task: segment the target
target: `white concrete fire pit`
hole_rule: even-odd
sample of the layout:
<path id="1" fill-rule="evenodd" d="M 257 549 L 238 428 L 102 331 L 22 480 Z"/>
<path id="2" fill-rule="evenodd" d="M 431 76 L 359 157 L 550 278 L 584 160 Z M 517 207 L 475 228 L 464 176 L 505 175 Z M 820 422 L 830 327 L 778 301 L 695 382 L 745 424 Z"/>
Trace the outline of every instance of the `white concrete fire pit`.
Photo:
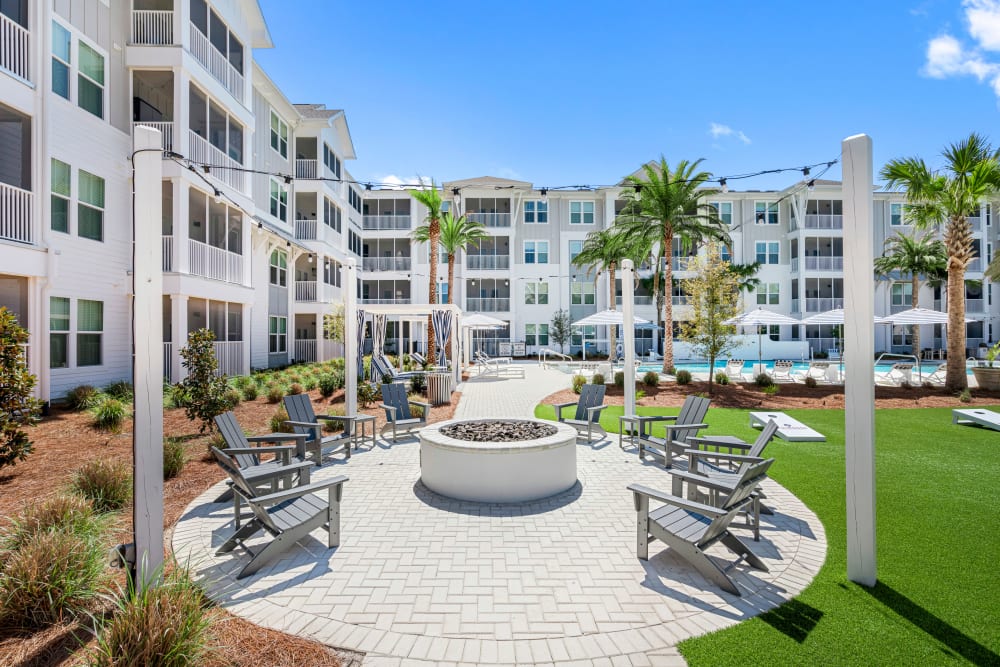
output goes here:
<path id="1" fill-rule="evenodd" d="M 485 419 L 481 420 L 453 420 L 437 423 L 420 431 L 421 451 L 421 480 L 426 487 L 441 495 L 461 500 L 496 503 L 524 502 L 549 497 L 571 488 L 577 481 L 576 454 L 576 430 L 564 424 L 530 419 Z"/>

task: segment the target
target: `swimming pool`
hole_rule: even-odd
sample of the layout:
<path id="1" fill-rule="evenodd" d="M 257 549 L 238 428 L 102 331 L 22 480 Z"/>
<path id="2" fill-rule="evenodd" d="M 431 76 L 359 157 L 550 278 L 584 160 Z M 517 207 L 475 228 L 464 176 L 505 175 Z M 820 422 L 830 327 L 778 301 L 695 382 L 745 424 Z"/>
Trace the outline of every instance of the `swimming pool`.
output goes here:
<path id="1" fill-rule="evenodd" d="M 709 371 L 709 363 L 678 363 L 674 365 L 677 370 L 687 370 L 693 374 L 698 373 L 707 375 Z M 661 372 L 663 364 L 658 363 L 654 364 L 643 364 L 638 367 L 638 372 L 643 373 L 650 371 Z M 931 364 L 921 364 L 920 373 L 925 375 L 933 373 L 937 369 L 941 362 Z M 809 367 L 809 361 L 794 362 L 792 372 L 806 372 Z M 892 363 L 881 363 L 873 367 L 875 372 L 884 373 L 888 372 L 892 367 Z M 744 373 L 750 373 L 754 365 L 759 363 L 755 360 L 747 360 L 743 370 Z M 726 360 L 717 360 L 714 367 L 716 372 L 724 371 L 726 366 Z M 769 370 L 774 368 L 774 360 L 762 360 L 761 363 Z M 829 362 L 835 366 L 841 362 Z M 971 374 L 971 370 L 967 370 L 967 374 Z"/>

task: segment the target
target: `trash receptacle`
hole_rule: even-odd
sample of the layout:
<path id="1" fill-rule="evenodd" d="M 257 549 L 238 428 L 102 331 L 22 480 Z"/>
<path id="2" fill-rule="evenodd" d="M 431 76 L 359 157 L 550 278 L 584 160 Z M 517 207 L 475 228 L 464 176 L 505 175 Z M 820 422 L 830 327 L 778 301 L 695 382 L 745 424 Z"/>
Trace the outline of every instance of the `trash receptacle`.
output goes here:
<path id="1" fill-rule="evenodd" d="M 446 372 L 433 372 L 427 374 L 428 390 L 428 398 L 432 405 L 440 405 L 450 403 L 451 386 L 451 374 Z"/>

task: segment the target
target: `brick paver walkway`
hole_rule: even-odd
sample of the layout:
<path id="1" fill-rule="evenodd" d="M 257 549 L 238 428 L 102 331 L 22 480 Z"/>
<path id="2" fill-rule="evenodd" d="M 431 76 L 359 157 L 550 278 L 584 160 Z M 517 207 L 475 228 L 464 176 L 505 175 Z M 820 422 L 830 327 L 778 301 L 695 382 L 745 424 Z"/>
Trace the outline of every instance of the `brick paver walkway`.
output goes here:
<path id="1" fill-rule="evenodd" d="M 764 486 L 775 515 L 764 517 L 760 543 L 753 543 L 748 530 L 738 530 L 771 568 L 767 574 L 740 565 L 733 574 L 744 596 L 724 594 L 655 542 L 648 563 L 635 558 L 635 512 L 627 485 L 636 481 L 669 491 L 669 475 L 661 469 L 638 461 L 634 451 L 620 451 L 615 435 L 610 441 L 578 447 L 578 487 L 550 499 L 519 505 L 486 505 L 449 500 L 429 492 L 419 484 L 419 445 L 413 439 L 357 453 L 348 463 L 328 464 L 313 477 L 348 474 L 342 509 L 342 546 L 332 551 L 325 548 L 325 534 L 319 532 L 252 577 L 237 582 L 233 577 L 248 557 L 239 551 L 216 558 L 213 551 L 232 531 L 232 506 L 210 502 L 221 491 L 217 485 L 194 501 L 175 530 L 173 544 L 180 560 L 188 559 L 215 599 L 230 611 L 259 624 L 368 654 L 364 664 L 613 665 L 683 665 L 675 646 L 682 639 L 738 623 L 795 596 L 812 580 L 825 558 L 826 542 L 821 522 L 797 498 L 772 481 Z M 464 417 L 529 415 L 540 398 L 568 384 L 568 376 L 529 365 L 525 379 L 467 381 L 457 415 Z M 720 545 L 710 551 L 730 562 L 733 555 Z"/>

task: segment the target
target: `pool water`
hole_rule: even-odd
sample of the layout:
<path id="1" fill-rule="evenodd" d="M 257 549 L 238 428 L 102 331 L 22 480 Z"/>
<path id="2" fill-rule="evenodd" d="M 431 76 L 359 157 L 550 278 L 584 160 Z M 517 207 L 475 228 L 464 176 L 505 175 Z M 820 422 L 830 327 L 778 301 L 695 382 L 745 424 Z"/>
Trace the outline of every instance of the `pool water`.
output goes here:
<path id="1" fill-rule="evenodd" d="M 677 370 L 686 370 L 692 373 L 709 374 L 709 363 L 679 363 L 674 365 Z M 643 364 L 638 367 L 638 372 L 643 373 L 650 371 L 661 372 L 663 364 L 658 363 L 654 364 Z M 920 373 L 925 375 L 933 373 L 937 369 L 941 362 L 930 364 L 921 364 Z M 806 372 L 809 367 L 809 362 L 794 362 L 793 372 Z M 892 363 L 883 363 L 874 366 L 874 372 L 885 373 L 892 368 Z M 754 365 L 758 364 L 757 360 L 746 360 L 743 370 L 745 374 L 751 372 Z M 717 372 L 724 371 L 726 366 L 726 360 L 717 360 L 714 368 Z M 761 362 L 767 369 L 773 369 L 775 360 L 762 360 Z M 841 362 L 829 362 L 834 365 Z M 970 369 L 967 373 L 972 374 Z"/>

